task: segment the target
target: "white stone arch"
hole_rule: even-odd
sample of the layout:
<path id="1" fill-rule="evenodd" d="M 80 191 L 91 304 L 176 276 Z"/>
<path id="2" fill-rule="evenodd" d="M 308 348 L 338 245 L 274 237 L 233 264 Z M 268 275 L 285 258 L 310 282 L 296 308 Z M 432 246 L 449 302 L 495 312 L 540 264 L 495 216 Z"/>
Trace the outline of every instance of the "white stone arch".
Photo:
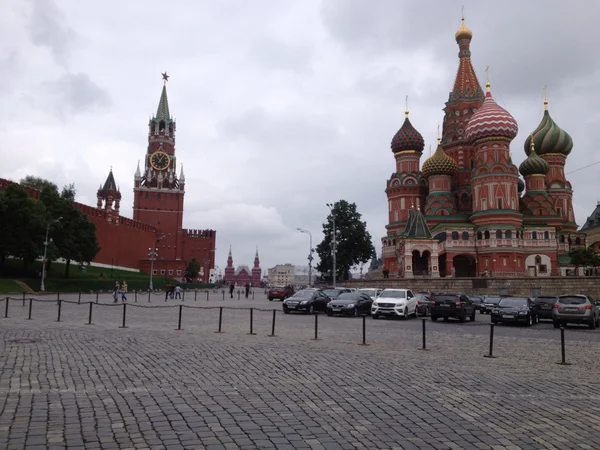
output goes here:
<path id="1" fill-rule="evenodd" d="M 533 276 L 549 276 L 552 272 L 552 265 L 551 258 L 547 255 L 541 253 L 537 253 L 528 255 L 525 261 L 525 265 L 527 269 L 528 275 Z"/>

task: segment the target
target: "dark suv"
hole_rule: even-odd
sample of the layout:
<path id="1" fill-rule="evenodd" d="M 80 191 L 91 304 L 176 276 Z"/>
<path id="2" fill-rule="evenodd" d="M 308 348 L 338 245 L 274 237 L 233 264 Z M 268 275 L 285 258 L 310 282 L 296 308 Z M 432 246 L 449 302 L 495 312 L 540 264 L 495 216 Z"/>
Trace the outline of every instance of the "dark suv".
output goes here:
<path id="1" fill-rule="evenodd" d="M 432 321 L 436 321 L 441 316 L 446 322 L 450 317 L 459 319 L 460 322 L 465 322 L 468 316 L 472 322 L 476 317 L 476 309 L 474 304 L 465 294 L 455 294 L 449 293 L 447 294 L 437 294 L 434 301 L 431 302 L 431 317 Z"/>
<path id="2" fill-rule="evenodd" d="M 558 302 L 558 296 L 539 296 L 534 299 L 532 306 L 536 313 L 538 319 L 544 319 L 551 320 L 553 319 L 552 314 L 554 305 Z"/>

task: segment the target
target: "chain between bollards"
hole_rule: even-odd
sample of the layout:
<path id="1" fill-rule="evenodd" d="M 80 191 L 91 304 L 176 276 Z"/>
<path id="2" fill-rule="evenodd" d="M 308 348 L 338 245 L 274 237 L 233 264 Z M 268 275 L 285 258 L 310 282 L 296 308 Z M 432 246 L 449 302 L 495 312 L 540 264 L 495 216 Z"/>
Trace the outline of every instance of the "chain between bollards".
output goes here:
<path id="1" fill-rule="evenodd" d="M 88 323 L 85 325 L 91 325 L 92 323 L 92 316 L 93 302 L 89 302 L 89 316 Z"/>
<path id="2" fill-rule="evenodd" d="M 253 332 L 253 314 L 254 308 L 250 308 L 250 332 L 247 334 L 251 335 L 255 335 L 256 333 Z"/>
<path id="3" fill-rule="evenodd" d="M 272 331 L 271 335 L 268 336 L 272 337 L 275 337 L 275 331 L 276 315 L 276 311 L 274 308 L 273 312 L 272 321 Z"/>
<path id="4" fill-rule="evenodd" d="M 179 305 L 179 313 L 178 322 L 178 326 L 177 330 L 181 330 L 182 318 L 183 305 Z"/>
<path id="5" fill-rule="evenodd" d="M 58 299 L 58 313 L 57 322 L 60 322 L 61 320 L 61 314 L 62 304 L 62 300 Z"/>
<path id="6" fill-rule="evenodd" d="M 493 356 L 493 348 L 494 330 L 495 324 L 491 324 L 490 327 L 490 333 L 489 348 L 489 352 L 486 356 L 485 354 L 484 357 L 489 358 L 495 358 L 497 357 Z"/>
<path id="7" fill-rule="evenodd" d="M 363 315 L 362 318 L 362 343 L 358 345 L 364 345 L 364 346 L 368 345 L 366 342 L 366 315 Z"/>
<path id="8" fill-rule="evenodd" d="M 422 346 L 421 350 L 425 350 L 426 351 L 428 350 L 426 344 L 426 323 L 427 319 L 426 318 L 422 318 Z"/>
<path id="9" fill-rule="evenodd" d="M 314 336 L 313 340 L 319 340 L 318 335 L 318 316 L 319 314 L 315 312 L 314 317 L 315 315 L 315 321 Z"/>
<path id="10" fill-rule="evenodd" d="M 118 328 L 127 328 L 126 323 L 126 310 L 127 304 L 125 303 L 123 303 L 122 324 L 122 326 Z"/>
<path id="11" fill-rule="evenodd" d="M 31 320 L 32 318 L 32 312 L 33 298 L 30 298 L 29 301 L 29 307 L 28 316 L 28 320 Z"/>
<path id="12" fill-rule="evenodd" d="M 10 300 L 9 297 L 6 297 L 5 300 L 6 301 L 5 308 L 5 316 L 3 317 L 8 318 L 9 301 Z"/>
<path id="13" fill-rule="evenodd" d="M 219 330 L 214 333 L 222 333 L 222 319 L 223 307 L 219 307 L 219 314 L 218 329 Z"/>
<path id="14" fill-rule="evenodd" d="M 566 360 L 565 339 L 565 334 L 564 336 L 565 329 L 564 325 L 560 327 L 561 337 L 561 362 L 556 364 L 565 365 L 571 365 L 571 363 L 567 363 Z"/>

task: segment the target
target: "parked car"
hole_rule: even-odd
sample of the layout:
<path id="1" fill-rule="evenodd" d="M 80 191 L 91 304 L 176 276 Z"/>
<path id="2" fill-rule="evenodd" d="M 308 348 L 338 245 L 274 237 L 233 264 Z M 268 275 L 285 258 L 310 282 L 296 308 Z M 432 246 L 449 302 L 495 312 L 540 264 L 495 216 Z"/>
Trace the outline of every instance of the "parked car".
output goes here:
<path id="1" fill-rule="evenodd" d="M 381 316 L 394 317 L 402 317 L 406 320 L 411 315 L 418 316 L 417 305 L 417 300 L 412 291 L 405 289 L 384 289 L 373 303 L 371 308 L 371 312 L 373 319 L 377 319 Z"/>
<path id="2" fill-rule="evenodd" d="M 331 300 L 327 305 L 327 315 L 331 316 L 335 314 L 350 315 L 358 316 L 370 314 L 371 306 L 374 300 L 366 293 L 357 291 L 357 292 L 341 293 L 335 300 Z"/>
<path id="3" fill-rule="evenodd" d="M 417 310 L 420 315 L 427 317 L 431 314 L 431 298 L 429 293 L 418 292 L 414 294 L 417 300 Z"/>
<path id="4" fill-rule="evenodd" d="M 531 299 L 523 297 L 507 297 L 502 299 L 491 312 L 491 322 L 495 324 L 500 323 L 512 323 L 523 324 L 530 326 L 537 323 L 538 321 L 536 313 L 536 309 L 533 305 Z"/>
<path id="5" fill-rule="evenodd" d="M 468 296 L 471 301 L 473 302 L 475 309 L 481 312 L 483 308 L 484 302 L 484 298 L 480 296 Z"/>
<path id="6" fill-rule="evenodd" d="M 562 324 L 564 326 L 569 323 L 587 324 L 590 329 L 594 329 L 600 325 L 600 313 L 598 308 L 592 298 L 588 296 L 575 294 L 576 295 L 563 295 L 559 296 L 557 301 L 553 307 L 553 324 L 556 329 Z"/>
<path id="7" fill-rule="evenodd" d="M 294 294 L 294 290 L 292 286 L 272 286 L 268 291 L 268 297 L 269 301 L 273 301 L 275 299 L 284 300 Z"/>
<path id="8" fill-rule="evenodd" d="M 373 301 L 375 301 L 377 297 L 378 297 L 382 290 L 383 289 L 375 288 L 362 288 L 357 290 L 359 291 L 357 292 L 364 293 L 365 293 L 371 297 Z"/>
<path id="9" fill-rule="evenodd" d="M 553 309 L 554 305 L 558 300 L 558 296 L 538 296 L 533 301 L 533 306 L 535 309 L 538 320 L 544 319 L 553 320 Z"/>
<path id="10" fill-rule="evenodd" d="M 337 298 L 340 294 L 348 292 L 351 292 L 351 290 L 347 288 L 343 288 L 337 287 L 339 288 L 326 288 L 321 290 L 326 296 L 333 300 Z"/>
<path id="11" fill-rule="evenodd" d="M 492 309 L 496 307 L 502 298 L 503 297 L 497 296 L 490 296 L 485 299 L 483 304 L 480 308 L 480 312 L 483 314 L 491 314 Z"/>
<path id="12" fill-rule="evenodd" d="M 431 302 L 431 320 L 434 321 L 441 317 L 447 322 L 450 318 L 457 318 L 461 322 L 465 322 L 468 316 L 472 322 L 476 317 L 476 310 L 472 301 L 464 294 L 443 293 L 437 295 L 434 301 Z"/>
<path id="13" fill-rule="evenodd" d="M 331 300 L 329 297 L 319 290 L 313 289 L 305 289 L 297 292 L 295 294 L 283 301 L 282 307 L 285 314 L 292 312 L 298 312 L 313 313 L 317 311 L 326 311 L 326 306 Z"/>

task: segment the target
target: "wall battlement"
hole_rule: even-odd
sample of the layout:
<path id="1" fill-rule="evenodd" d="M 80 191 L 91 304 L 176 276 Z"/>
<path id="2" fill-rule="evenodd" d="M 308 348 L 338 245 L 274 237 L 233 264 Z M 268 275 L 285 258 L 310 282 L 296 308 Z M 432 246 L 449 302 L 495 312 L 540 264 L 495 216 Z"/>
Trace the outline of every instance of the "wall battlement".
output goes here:
<path id="1" fill-rule="evenodd" d="M 183 232 L 186 238 L 214 238 L 216 234 L 215 230 L 206 229 L 202 230 L 198 229 L 184 229 Z"/>

